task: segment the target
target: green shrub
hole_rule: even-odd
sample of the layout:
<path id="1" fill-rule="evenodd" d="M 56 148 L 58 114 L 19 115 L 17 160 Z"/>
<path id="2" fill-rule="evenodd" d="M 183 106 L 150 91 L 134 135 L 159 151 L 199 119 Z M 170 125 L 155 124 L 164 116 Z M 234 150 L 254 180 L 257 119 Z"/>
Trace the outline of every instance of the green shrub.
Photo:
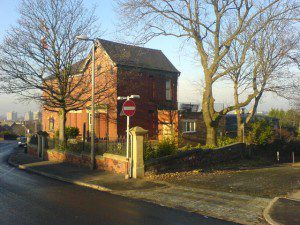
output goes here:
<path id="1" fill-rule="evenodd" d="M 70 126 L 66 127 L 65 132 L 66 137 L 67 141 L 69 139 L 75 139 L 79 134 L 79 129 L 76 127 L 68 127 Z M 59 131 L 58 129 L 55 133 L 55 137 L 58 138 L 59 136 Z"/>
<path id="2" fill-rule="evenodd" d="M 175 154 L 178 150 L 178 148 L 175 139 L 171 139 L 167 138 L 168 139 L 164 139 L 156 144 L 150 141 L 145 141 L 144 144 L 144 158 L 146 161 L 150 159 L 158 158 L 166 156 Z"/>
<path id="3" fill-rule="evenodd" d="M 218 147 L 221 147 L 229 145 L 237 142 L 237 139 L 236 138 L 232 138 L 225 136 L 224 136 L 218 139 Z"/>
<path id="4" fill-rule="evenodd" d="M 207 144 L 201 147 L 203 150 L 208 149 L 214 149 L 217 147 L 214 145 L 209 145 Z"/>
<path id="5" fill-rule="evenodd" d="M 156 158 L 156 149 L 155 149 L 150 141 L 145 141 L 144 144 L 144 160 L 146 161 L 150 159 Z"/>
<path id="6" fill-rule="evenodd" d="M 0 136 L 4 138 L 5 141 L 5 139 L 9 140 L 13 140 L 17 139 L 18 135 L 15 134 L 15 133 L 8 131 L 2 131 L 1 133 L 0 131 Z"/>
<path id="7" fill-rule="evenodd" d="M 188 151 L 193 149 L 192 145 L 188 143 L 189 144 L 187 144 L 183 147 L 179 149 L 182 151 Z"/>
<path id="8" fill-rule="evenodd" d="M 161 157 L 169 155 L 171 155 L 177 152 L 177 147 L 176 143 L 174 139 L 170 139 L 166 138 L 167 139 L 164 139 L 160 142 L 158 143 L 156 151 L 156 157 Z"/>
<path id="9" fill-rule="evenodd" d="M 83 144 L 81 142 L 75 143 L 70 143 L 68 142 L 64 143 L 60 143 L 58 142 L 56 146 L 56 149 L 60 151 L 64 152 L 68 151 L 66 152 L 78 153 L 78 154 L 82 153 Z"/>
<path id="10" fill-rule="evenodd" d="M 250 128 L 247 134 L 247 141 L 249 144 L 260 145 L 265 145 L 269 143 L 273 138 L 274 137 L 274 133 L 272 128 L 269 123 L 265 120 L 259 120 L 250 124 Z"/>
<path id="11" fill-rule="evenodd" d="M 202 148 L 201 144 L 199 142 L 196 146 L 192 146 L 192 145 L 188 143 L 188 144 L 178 150 L 185 151 L 186 151 L 198 149 Z"/>
<path id="12" fill-rule="evenodd" d="M 58 140 L 59 136 L 59 130 L 56 130 L 55 133 L 55 138 L 57 138 Z"/>
<path id="13" fill-rule="evenodd" d="M 65 129 L 66 134 L 66 138 L 69 139 L 75 139 L 79 134 L 79 129 L 76 127 L 66 127 L 66 131 Z"/>

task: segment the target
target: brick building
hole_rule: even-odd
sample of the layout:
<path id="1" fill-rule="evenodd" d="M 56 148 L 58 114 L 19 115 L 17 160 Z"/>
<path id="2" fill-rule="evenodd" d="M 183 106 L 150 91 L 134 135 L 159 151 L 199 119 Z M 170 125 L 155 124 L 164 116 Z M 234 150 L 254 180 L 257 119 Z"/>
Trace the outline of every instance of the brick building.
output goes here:
<path id="1" fill-rule="evenodd" d="M 198 145 L 199 143 L 203 145 L 206 143 L 206 126 L 203 117 L 203 113 L 199 109 L 200 106 L 196 104 L 181 104 L 179 112 L 179 123 L 178 128 L 180 137 L 180 141 L 179 146 L 183 146 L 187 144 L 194 146 Z M 226 133 L 226 121 L 225 116 L 220 120 L 218 130 L 218 135 L 225 135 Z"/>
<path id="2" fill-rule="evenodd" d="M 169 135 L 177 131 L 178 118 L 177 109 L 177 84 L 180 73 L 160 50 L 146 48 L 117 43 L 105 40 L 98 39 L 95 53 L 96 57 L 95 68 L 95 73 L 102 74 L 96 80 L 96 84 L 108 79 L 113 81 L 111 87 L 104 95 L 108 96 L 96 105 L 95 134 L 97 138 L 103 138 L 114 139 L 125 134 L 126 126 L 126 117 L 120 115 L 123 101 L 117 101 L 117 96 L 140 95 L 140 99 L 134 99 L 137 107 L 136 113 L 131 119 L 130 127 L 140 126 L 149 131 L 149 137 L 156 138 L 162 134 Z M 86 126 L 87 136 L 89 135 L 90 117 L 90 103 L 81 109 L 76 111 L 70 111 L 67 115 L 66 126 L 78 127 L 82 136 L 84 130 L 83 127 Z M 43 129 L 52 135 L 59 129 L 58 114 L 45 110 L 43 112 Z M 87 76 L 91 75 L 91 59 L 90 55 L 86 59 L 76 64 L 77 71 L 76 75 Z"/>

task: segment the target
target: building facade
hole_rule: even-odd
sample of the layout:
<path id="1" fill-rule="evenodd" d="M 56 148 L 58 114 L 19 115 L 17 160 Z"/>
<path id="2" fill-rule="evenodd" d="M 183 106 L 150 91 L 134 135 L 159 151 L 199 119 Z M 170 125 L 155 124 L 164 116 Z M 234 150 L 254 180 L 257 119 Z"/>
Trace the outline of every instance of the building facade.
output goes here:
<path id="1" fill-rule="evenodd" d="M 33 112 L 29 111 L 27 112 L 25 112 L 24 117 L 24 121 L 32 121 L 33 119 Z"/>
<path id="2" fill-rule="evenodd" d="M 11 112 L 8 112 L 7 115 L 7 120 L 10 121 L 17 121 L 18 120 L 18 116 L 17 112 L 13 112 L 15 111 Z"/>
<path id="3" fill-rule="evenodd" d="M 33 120 L 36 121 L 41 121 L 42 117 L 42 113 L 39 111 L 35 111 L 37 112 L 33 112 Z"/>
<path id="4" fill-rule="evenodd" d="M 130 127 L 139 126 L 149 131 L 149 137 L 156 139 L 162 134 L 169 135 L 176 133 L 178 125 L 177 100 L 177 84 L 180 73 L 160 50 L 145 48 L 98 39 L 95 54 L 96 56 L 95 69 L 96 74 L 101 74 L 100 78 L 96 78 L 96 84 L 109 80 L 113 80 L 109 89 L 101 95 L 107 96 L 96 104 L 95 133 L 97 138 L 110 139 L 115 139 L 126 134 L 126 118 L 122 113 L 122 105 L 124 101 L 117 101 L 118 96 L 140 95 L 140 99 L 134 99 L 136 106 L 136 114 L 130 118 Z M 70 111 L 67 115 L 66 125 L 79 128 L 81 137 L 85 133 L 88 138 L 91 124 L 91 118 L 90 103 L 81 109 L 76 111 Z M 47 110 L 43 110 L 42 121 L 43 129 L 52 135 L 59 129 L 59 121 L 57 113 Z M 80 67 L 83 68 L 81 76 L 91 76 L 91 59 L 90 56 L 81 63 Z"/>

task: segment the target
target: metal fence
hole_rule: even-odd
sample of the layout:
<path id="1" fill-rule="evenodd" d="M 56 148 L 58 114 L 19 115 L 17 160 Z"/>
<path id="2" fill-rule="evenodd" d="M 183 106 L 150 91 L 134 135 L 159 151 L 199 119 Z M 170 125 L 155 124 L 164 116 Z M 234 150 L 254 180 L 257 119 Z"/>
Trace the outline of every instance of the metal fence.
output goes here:
<path id="1" fill-rule="evenodd" d="M 68 142 L 64 144 L 60 143 L 58 139 L 49 139 L 49 137 L 46 143 L 46 149 L 55 149 L 63 151 L 69 151 L 75 153 L 81 154 L 84 153 L 89 154 L 91 151 L 91 143 L 89 142 L 85 142 L 76 140 L 72 140 L 66 141 Z M 121 137 L 114 140 L 95 140 L 95 154 L 98 155 L 103 155 L 104 153 L 108 153 L 125 156 L 126 154 L 126 138 L 122 137 Z"/>

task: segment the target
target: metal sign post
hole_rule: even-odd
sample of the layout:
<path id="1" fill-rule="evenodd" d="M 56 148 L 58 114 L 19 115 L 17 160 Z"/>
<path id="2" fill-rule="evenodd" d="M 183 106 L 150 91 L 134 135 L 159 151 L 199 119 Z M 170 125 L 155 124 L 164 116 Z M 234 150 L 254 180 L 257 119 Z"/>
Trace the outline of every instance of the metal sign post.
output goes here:
<path id="1" fill-rule="evenodd" d="M 130 95 L 132 96 L 122 97 L 118 97 L 118 100 L 127 100 L 123 103 L 122 110 L 122 114 L 126 115 L 127 119 L 126 117 L 126 159 L 128 164 L 126 177 L 127 178 L 131 177 L 131 165 L 129 165 L 129 159 L 130 139 L 129 141 L 130 135 L 130 117 L 134 115 L 136 110 L 136 106 L 134 102 L 131 100 L 129 99 L 136 98 L 140 98 L 140 96 L 138 95 Z"/>
<path id="2" fill-rule="evenodd" d="M 130 117 L 134 115 L 136 110 L 136 108 L 135 104 L 132 100 L 131 101 L 129 96 L 127 96 L 126 99 L 127 99 L 123 104 L 123 105 L 122 109 L 124 114 L 126 115 L 127 119 L 126 138 L 126 157 L 128 164 L 129 162 L 129 155 L 130 143 L 129 139 L 130 121 Z M 128 168 L 128 172 L 130 178 L 131 176 L 131 164 Z"/>

